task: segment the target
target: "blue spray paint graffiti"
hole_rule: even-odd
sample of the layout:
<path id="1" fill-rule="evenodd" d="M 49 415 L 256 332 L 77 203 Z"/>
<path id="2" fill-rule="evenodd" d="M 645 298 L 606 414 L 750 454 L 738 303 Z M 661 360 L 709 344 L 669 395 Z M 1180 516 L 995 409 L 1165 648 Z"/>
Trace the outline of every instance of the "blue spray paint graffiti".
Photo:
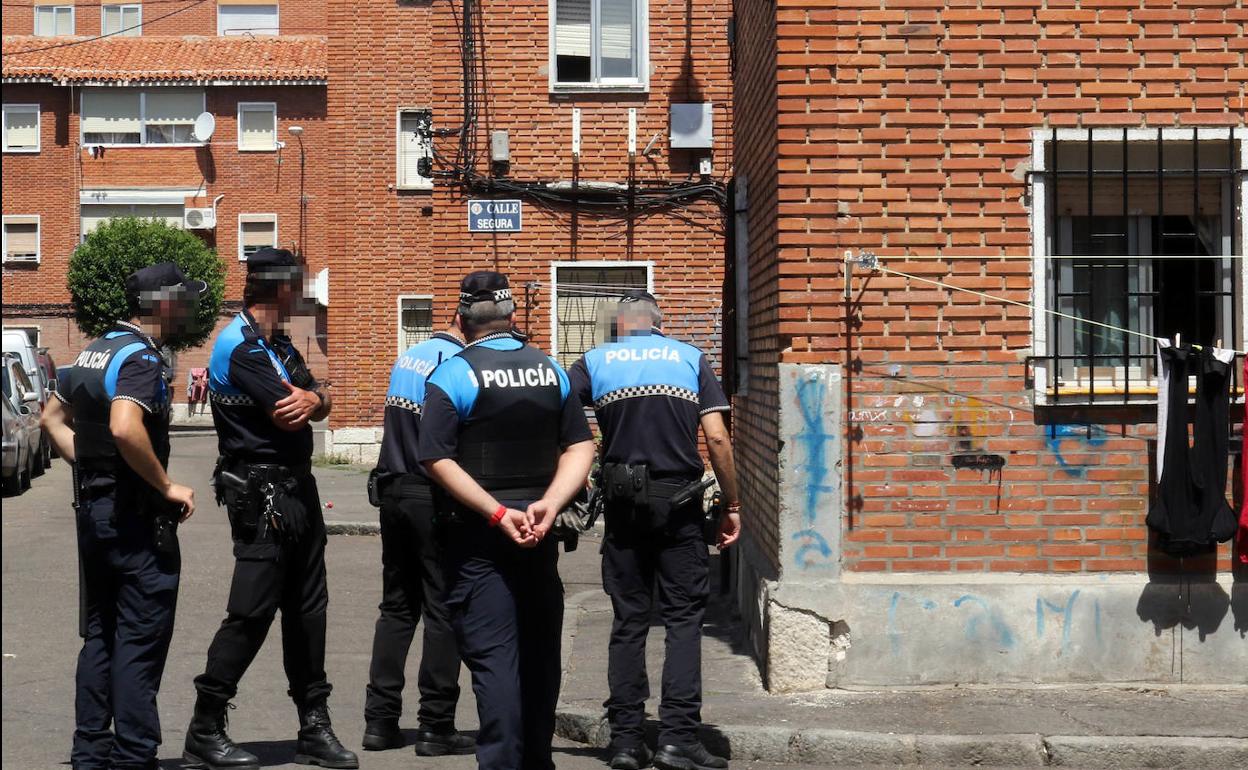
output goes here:
<path id="1" fill-rule="evenodd" d="M 1048 426 L 1046 442 L 1050 451 L 1054 456 L 1061 470 L 1071 477 L 1082 478 L 1086 469 L 1070 462 L 1063 454 L 1063 442 L 1069 440 L 1077 440 L 1085 443 L 1090 447 L 1099 447 L 1105 443 L 1106 437 L 1103 428 L 1095 426 L 1061 424 Z"/>
<path id="2" fill-rule="evenodd" d="M 956 607 L 960 607 L 965 603 L 970 603 L 977 606 L 982 610 L 982 614 L 968 618 L 965 628 L 965 633 L 968 640 L 975 641 L 979 640 L 979 628 L 983 620 L 988 620 L 999 644 L 1007 648 L 1013 648 L 1015 644 L 1013 633 L 1002 619 L 997 611 L 990 607 L 988 603 L 979 597 L 967 594 L 957 599 L 952 603 Z"/>
<path id="3" fill-rule="evenodd" d="M 836 487 L 825 482 L 830 472 L 827 460 L 827 443 L 837 437 L 824 429 L 824 410 L 828 386 L 822 377 L 809 375 L 799 378 L 796 384 L 796 392 L 804 429 L 793 437 L 801 448 L 803 458 L 795 469 L 805 474 L 801 517 L 804 528 L 792 535 L 792 540 L 799 544 L 794 557 L 795 565 L 803 568 L 826 564 L 834 556 L 826 537 L 814 527 L 818 518 L 818 504 L 822 495 L 836 491 Z M 839 526 L 839 522 L 833 522 L 833 526 Z"/>
<path id="4" fill-rule="evenodd" d="M 1036 635 L 1038 639 L 1043 638 L 1045 630 L 1045 624 L 1046 610 L 1060 614 L 1062 618 L 1061 645 L 1058 652 L 1059 656 L 1068 649 L 1072 624 L 1072 617 L 1075 605 L 1080 594 L 1080 590 L 1073 590 L 1064 606 L 1056 604 L 1040 597 L 1036 601 Z M 1098 603 L 1098 624 L 1099 622 L 1099 601 Z"/>

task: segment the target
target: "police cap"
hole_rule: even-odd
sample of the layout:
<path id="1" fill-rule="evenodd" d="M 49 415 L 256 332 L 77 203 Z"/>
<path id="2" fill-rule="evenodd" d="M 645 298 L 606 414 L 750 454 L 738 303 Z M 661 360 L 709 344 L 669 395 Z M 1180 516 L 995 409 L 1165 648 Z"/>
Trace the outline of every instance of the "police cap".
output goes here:
<path id="1" fill-rule="evenodd" d="M 179 287 L 195 295 L 203 295 L 209 286 L 203 281 L 189 279 L 174 262 L 161 262 L 140 269 L 130 274 L 125 280 L 125 287 L 128 297 L 137 298 L 142 294 L 170 288 Z"/>
<path id="2" fill-rule="evenodd" d="M 630 303 L 643 301 L 647 301 L 653 304 L 658 305 L 657 299 L 648 291 L 637 289 L 626 290 L 620 300 L 621 303 Z"/>
<path id="3" fill-rule="evenodd" d="M 513 299 L 507 277 L 500 273 L 493 271 L 476 271 L 466 276 L 461 282 L 459 303 L 462 308 L 480 302 L 492 302 L 497 303 Z"/>
<path id="4" fill-rule="evenodd" d="M 257 276 L 263 279 L 276 280 L 286 280 L 298 278 L 302 275 L 302 264 L 299 258 L 289 250 L 270 247 L 263 247 L 247 258 L 247 271 L 249 276 Z"/>

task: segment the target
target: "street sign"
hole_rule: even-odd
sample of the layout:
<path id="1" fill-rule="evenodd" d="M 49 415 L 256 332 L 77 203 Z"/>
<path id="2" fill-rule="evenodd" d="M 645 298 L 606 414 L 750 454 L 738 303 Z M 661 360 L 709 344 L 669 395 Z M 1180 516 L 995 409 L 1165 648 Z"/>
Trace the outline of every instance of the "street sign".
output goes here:
<path id="1" fill-rule="evenodd" d="M 468 227 L 470 232 L 521 232 L 522 204 L 518 198 L 508 200 L 468 200 Z"/>

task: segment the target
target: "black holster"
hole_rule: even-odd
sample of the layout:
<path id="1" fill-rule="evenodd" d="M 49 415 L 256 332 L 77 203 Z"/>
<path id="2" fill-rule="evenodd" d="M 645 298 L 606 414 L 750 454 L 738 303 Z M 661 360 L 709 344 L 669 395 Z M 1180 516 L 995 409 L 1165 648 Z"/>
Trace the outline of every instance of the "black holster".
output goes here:
<path id="1" fill-rule="evenodd" d="M 630 504 L 637 507 L 649 505 L 649 479 L 648 466 L 643 464 L 631 465 L 620 463 L 604 463 L 602 467 L 602 479 L 605 501 L 610 505 Z"/>
<path id="2" fill-rule="evenodd" d="M 218 503 L 226 507 L 234 540 L 243 543 L 254 543 L 264 540 L 271 530 L 276 540 L 288 542 L 297 541 L 308 531 L 310 524 L 301 504 L 295 501 L 300 476 L 305 474 L 296 469 L 274 464 L 232 464 L 223 458 L 219 460 L 212 480 Z"/>

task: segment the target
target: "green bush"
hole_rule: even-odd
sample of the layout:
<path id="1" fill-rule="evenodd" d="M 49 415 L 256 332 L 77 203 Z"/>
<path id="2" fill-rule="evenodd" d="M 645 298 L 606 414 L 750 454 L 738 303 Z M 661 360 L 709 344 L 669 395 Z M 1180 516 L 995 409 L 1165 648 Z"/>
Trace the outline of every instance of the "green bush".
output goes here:
<path id="1" fill-rule="evenodd" d="M 143 267 L 163 261 L 174 261 L 189 278 L 206 281 L 209 291 L 200 299 L 196 328 L 186 334 L 164 341 L 172 350 L 180 350 L 203 344 L 212 332 L 224 297 L 225 268 L 214 250 L 192 233 L 175 227 L 162 220 L 150 220 L 127 217 L 110 219 L 90 234 L 71 256 L 68 274 L 68 285 L 75 307 L 78 326 L 89 337 L 102 337 L 117 321 L 129 318 L 124 285 L 126 276 Z"/>

